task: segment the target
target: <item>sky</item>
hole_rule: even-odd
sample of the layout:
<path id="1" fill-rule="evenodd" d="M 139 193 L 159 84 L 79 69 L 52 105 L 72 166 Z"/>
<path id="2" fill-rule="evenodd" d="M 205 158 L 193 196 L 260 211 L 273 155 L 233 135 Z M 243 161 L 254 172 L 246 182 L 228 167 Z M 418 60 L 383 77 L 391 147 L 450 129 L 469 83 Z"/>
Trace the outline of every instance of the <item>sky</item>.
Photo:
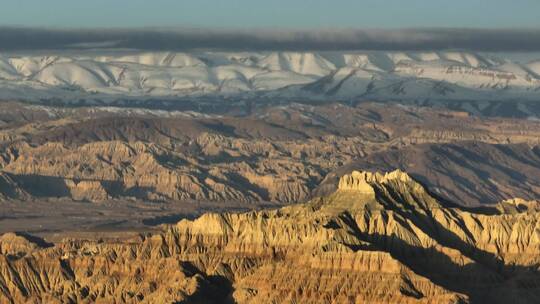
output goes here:
<path id="1" fill-rule="evenodd" d="M 63 28 L 128 27 L 187 27 L 218 28 L 312 29 L 323 28 L 412 28 L 421 27 L 484 28 L 540 28 L 540 0 L 368 0 L 201 0 L 32 0 L 0 0 L 0 26 L 50 27 Z"/>
<path id="2" fill-rule="evenodd" d="M 20 0 L 0 0 L 0 51 L 54 49 L 109 48 L 157 50 L 217 49 L 222 50 L 432 50 L 454 49 L 480 51 L 540 52 L 540 0 L 264 0 Z"/>

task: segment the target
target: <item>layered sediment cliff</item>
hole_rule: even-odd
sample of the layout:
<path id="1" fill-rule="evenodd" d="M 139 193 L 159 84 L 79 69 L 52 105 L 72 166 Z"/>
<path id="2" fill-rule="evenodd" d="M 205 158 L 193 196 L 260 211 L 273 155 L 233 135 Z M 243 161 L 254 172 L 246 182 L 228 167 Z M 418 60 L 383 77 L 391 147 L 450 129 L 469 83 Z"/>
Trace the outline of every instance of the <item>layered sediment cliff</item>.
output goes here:
<path id="1" fill-rule="evenodd" d="M 256 109 L 248 116 L 209 116 L 201 113 L 152 111 L 147 109 L 36 107 L 15 103 L 0 103 L 0 200 L 13 198 L 27 201 L 46 198 L 96 202 L 133 199 L 144 201 L 213 201 L 224 205 L 231 201 L 247 203 L 273 202 L 286 204 L 307 201 L 320 182 L 334 190 L 339 177 L 353 170 L 390 171 L 397 168 L 406 171 L 446 199 L 467 205 L 491 204 L 515 197 L 536 198 L 540 193 L 540 122 L 531 120 L 492 119 L 464 115 L 460 112 L 363 103 L 355 107 L 333 104 L 313 106 L 296 104 Z"/>
<path id="2" fill-rule="evenodd" d="M 464 210 L 443 205 L 405 172 L 394 171 L 389 173 L 353 172 L 341 178 L 337 191 L 330 195 L 315 199 L 305 204 L 278 209 L 244 213 L 206 214 L 195 220 L 183 220 L 160 233 L 125 239 L 84 240 L 71 238 L 44 248 L 13 235 L 4 236 L 0 242 L 0 298 L 6 303 L 138 303 L 175 302 L 224 303 L 455 303 L 537 303 L 540 298 L 540 274 L 537 266 L 540 262 L 540 244 L 538 202 L 516 200 L 506 201 L 494 207 Z M 16 238 L 18 246 L 5 246 Z"/>

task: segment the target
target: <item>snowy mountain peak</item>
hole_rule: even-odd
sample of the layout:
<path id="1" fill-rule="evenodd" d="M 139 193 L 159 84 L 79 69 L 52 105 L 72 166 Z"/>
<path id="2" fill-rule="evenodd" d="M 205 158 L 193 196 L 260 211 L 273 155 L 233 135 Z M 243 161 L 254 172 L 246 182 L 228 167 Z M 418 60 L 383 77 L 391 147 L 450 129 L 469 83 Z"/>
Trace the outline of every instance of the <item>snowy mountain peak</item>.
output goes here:
<path id="1" fill-rule="evenodd" d="M 272 52 L 191 52 L 187 53 L 163 52 L 114 51 L 99 53 L 89 53 L 50 52 L 46 54 L 5 54 L 0 56 L 0 79 L 1 99 L 14 99 L 31 101 L 54 100 L 66 103 L 90 99 L 94 102 L 111 103 L 138 100 L 201 98 L 218 101 L 226 98 L 262 100 L 324 100 L 330 98 L 346 101 L 365 100 L 388 100 L 426 104 L 459 102 L 470 111 L 482 112 L 490 102 L 535 102 L 540 100 L 540 60 L 522 64 L 501 55 L 451 51 L 437 52 Z"/>

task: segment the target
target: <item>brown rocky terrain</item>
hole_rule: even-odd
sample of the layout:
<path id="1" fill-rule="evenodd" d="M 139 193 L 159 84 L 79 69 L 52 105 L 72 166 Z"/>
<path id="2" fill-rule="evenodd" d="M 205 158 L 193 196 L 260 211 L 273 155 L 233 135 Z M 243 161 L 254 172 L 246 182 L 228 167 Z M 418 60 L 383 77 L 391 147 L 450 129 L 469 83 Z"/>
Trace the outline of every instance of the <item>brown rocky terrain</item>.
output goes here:
<path id="1" fill-rule="evenodd" d="M 401 170 L 384 174 L 355 171 L 342 177 L 335 192 L 307 203 L 275 209 L 242 213 L 208 213 L 195 220 L 183 220 L 156 233 L 94 239 L 69 237 L 49 245 L 36 243 L 26 238 L 11 234 L 4 235 L 0 241 L 0 297 L 6 303 L 233 303 L 530 303 L 537 303 L 540 298 L 539 247 L 539 202 L 519 200 L 509 200 L 493 206 L 476 209 L 455 208 L 437 200 L 419 183 Z"/>
<path id="2" fill-rule="evenodd" d="M 536 145 L 516 144 L 491 144 L 474 141 L 465 141 L 456 143 L 420 144 L 398 150 L 381 151 L 349 163 L 328 174 L 326 178 L 316 191 L 320 194 L 335 191 L 339 177 L 353 170 L 387 171 L 397 169 L 404 170 L 420 181 L 435 195 L 447 201 L 452 202 L 465 206 L 474 206 L 519 197 L 530 200 L 539 198 L 540 188 L 540 146 Z"/>
<path id="3" fill-rule="evenodd" d="M 0 304 L 37 304 L 234 303 L 245 304 L 310 303 L 323 304 L 360 303 L 540 303 L 540 62 L 531 45 L 493 43 L 499 33 L 521 39 L 534 31 L 455 29 L 323 32 L 294 30 L 287 33 L 168 29 L 39 30 L 7 27 L 1 30 L 0 61 Z M 444 45 L 458 43 L 480 51 L 449 51 Z M 339 41 L 350 36 L 351 52 L 342 52 Z M 468 41 L 480 32 L 485 36 L 481 43 Z M 336 46 L 322 36 L 332 36 Z M 155 34 L 159 41 L 149 44 Z"/>
<path id="4" fill-rule="evenodd" d="M 293 203 L 309 199 L 317 187 L 331 173 L 323 184 L 333 189 L 341 173 L 354 168 L 385 169 L 402 168 L 426 183 L 430 190 L 463 205 L 490 203 L 519 196 L 531 199 L 539 196 L 538 147 L 540 140 L 540 123 L 535 121 L 475 117 L 459 112 L 366 103 L 353 107 L 337 104 L 314 106 L 296 104 L 280 107 L 256 108 L 248 115 L 233 117 L 210 116 L 191 112 L 169 112 L 138 109 L 100 108 L 60 108 L 32 106 L 16 103 L 5 103 L 0 108 L 0 198 L 24 200 L 61 197 L 79 201 L 99 202 L 130 199 L 162 202 L 166 201 L 263 202 Z M 491 177 L 500 184 L 480 182 Z M 426 155 L 418 159 L 414 155 Z"/>

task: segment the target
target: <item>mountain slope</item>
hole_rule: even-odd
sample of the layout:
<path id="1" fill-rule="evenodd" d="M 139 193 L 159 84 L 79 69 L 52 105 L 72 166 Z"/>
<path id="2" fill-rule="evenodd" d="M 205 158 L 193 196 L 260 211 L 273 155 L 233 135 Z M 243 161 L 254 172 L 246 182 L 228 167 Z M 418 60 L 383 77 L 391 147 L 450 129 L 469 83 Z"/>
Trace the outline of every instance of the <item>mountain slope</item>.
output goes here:
<path id="1" fill-rule="evenodd" d="M 477 114 L 526 117 L 538 117 L 540 112 L 536 102 L 540 96 L 540 78 L 536 62 L 518 63 L 505 58 L 480 53 L 452 52 L 244 52 L 240 53 L 214 52 L 201 52 L 184 53 L 117 51 L 108 53 L 107 51 L 88 53 L 51 52 L 41 55 L 11 54 L 0 57 L 0 84 L 2 100 L 21 100 L 43 103 L 64 103 L 130 105 L 142 103 L 147 106 L 160 107 L 155 99 L 169 101 L 168 106 L 185 107 L 185 100 L 196 100 L 198 107 L 202 104 L 219 105 L 226 108 L 242 106 L 245 100 L 263 103 L 303 100 L 307 102 L 320 102 L 330 99 L 351 103 L 362 101 L 390 101 L 460 109 Z"/>
<path id="2" fill-rule="evenodd" d="M 91 240 L 66 239 L 49 248 L 37 248 L 32 244 L 18 246 L 16 256 L 9 250 L 0 256 L 0 295 L 5 301 L 108 302 L 114 301 L 122 303 L 189 300 L 246 303 L 318 303 L 337 302 L 352 303 L 367 302 L 390 303 L 507 303 L 512 300 L 521 303 L 536 303 L 540 297 L 540 290 L 536 283 L 540 277 L 537 269 L 540 239 L 536 231 L 539 225 L 538 202 L 507 201 L 495 207 L 469 211 L 449 208 L 428 194 L 422 186 L 405 173 L 396 171 L 385 174 L 355 171 L 341 178 L 337 192 L 302 205 L 240 214 L 207 214 L 193 221 L 184 220 L 155 235 L 135 238 Z M 218 298 L 200 298 L 214 295 Z"/>
<path id="3" fill-rule="evenodd" d="M 292 203 L 306 200 L 326 176 L 331 173 L 323 185 L 336 185 L 338 177 L 353 169 L 391 170 L 397 168 L 410 171 L 413 176 L 423 181 L 430 191 L 458 204 L 473 205 L 492 203 L 517 196 L 532 200 L 539 192 L 539 163 L 537 148 L 540 143 L 540 122 L 524 120 L 479 118 L 462 113 L 410 107 L 368 104 L 352 107 L 339 104 L 312 106 L 297 104 L 255 110 L 249 117 L 222 117 L 186 112 L 101 107 L 75 108 L 33 106 L 11 103 L 0 105 L 0 171 L 9 181 L 0 192 L 23 198 L 28 193 L 32 199 L 61 198 L 96 202 L 100 201 L 134 199 L 161 201 L 183 201 L 202 200 L 219 204 L 232 201 L 247 203 L 264 202 Z"/>
<path id="4" fill-rule="evenodd" d="M 501 145 L 467 141 L 459 143 L 422 144 L 399 150 L 392 150 L 375 153 L 365 158 L 356 160 L 340 168 L 329 174 L 316 193 L 324 193 L 335 189 L 339 177 L 353 170 L 376 170 L 385 171 L 399 169 L 406 171 L 420 181 L 434 194 L 448 201 L 465 206 L 477 206 L 483 204 L 493 204 L 503 200 L 518 197 L 526 199 L 534 199 L 540 197 L 540 151 L 538 146 L 520 145 Z"/>

